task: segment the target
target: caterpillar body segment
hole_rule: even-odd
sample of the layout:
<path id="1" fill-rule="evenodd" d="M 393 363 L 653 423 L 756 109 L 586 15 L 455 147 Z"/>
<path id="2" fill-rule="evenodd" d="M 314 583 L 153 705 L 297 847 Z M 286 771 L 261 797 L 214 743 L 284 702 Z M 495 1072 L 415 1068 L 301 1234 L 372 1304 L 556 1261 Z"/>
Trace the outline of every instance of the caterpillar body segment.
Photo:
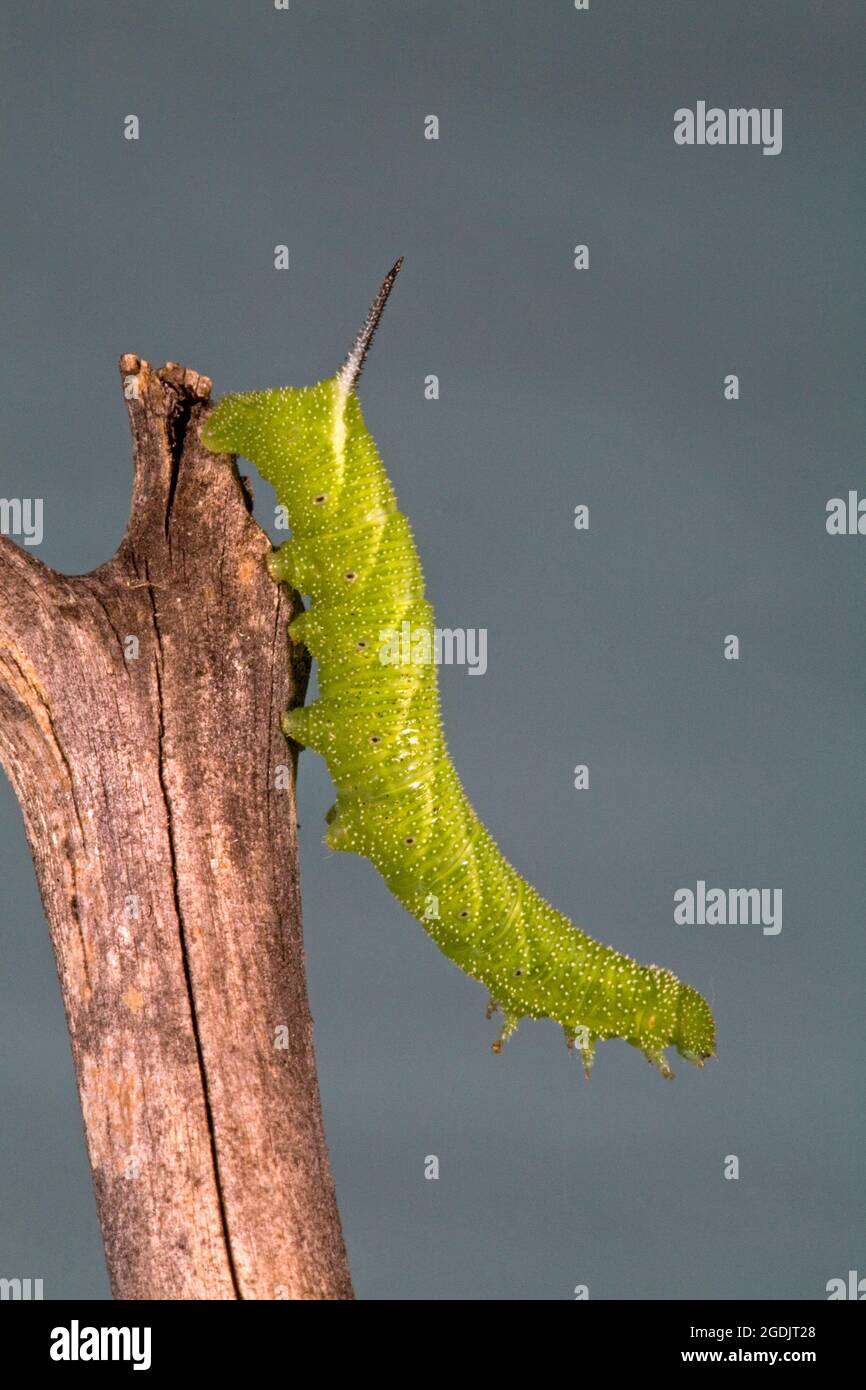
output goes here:
<path id="1" fill-rule="evenodd" d="M 290 520 L 293 536 L 270 557 L 270 574 L 310 596 L 310 608 L 291 623 L 291 637 L 304 643 L 318 663 L 320 698 L 283 716 L 283 732 L 324 756 L 337 791 L 325 834 L 329 846 L 369 857 L 399 901 L 423 926 L 445 955 L 486 986 L 504 1024 L 493 1049 L 498 1052 L 524 1016 L 553 1019 L 563 1027 L 567 1046 L 577 1051 L 589 1076 L 597 1041 L 620 1037 L 639 1049 L 664 1076 L 672 1075 L 663 1051 L 669 1045 L 698 1066 L 715 1051 L 712 1013 L 700 994 L 657 965 L 644 966 L 589 937 L 541 897 L 503 856 L 467 799 L 447 750 L 441 723 L 434 653 L 435 623 L 409 521 L 400 511 L 354 389 L 398 263 L 386 281 L 353 348 L 337 375 L 309 387 L 229 395 L 221 400 L 202 428 L 206 447 L 250 458 L 273 487 Z"/>

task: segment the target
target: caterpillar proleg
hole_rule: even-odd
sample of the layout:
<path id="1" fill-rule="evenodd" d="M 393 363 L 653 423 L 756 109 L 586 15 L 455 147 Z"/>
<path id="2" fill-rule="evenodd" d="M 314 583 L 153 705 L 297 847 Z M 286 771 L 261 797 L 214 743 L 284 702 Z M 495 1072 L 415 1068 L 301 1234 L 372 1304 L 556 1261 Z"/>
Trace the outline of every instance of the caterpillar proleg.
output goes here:
<path id="1" fill-rule="evenodd" d="M 444 954 L 489 989 L 490 1011 L 501 1010 L 503 1024 L 496 1052 L 524 1017 L 550 1018 L 562 1026 L 568 1046 L 578 1050 L 588 1077 L 597 1041 L 620 1037 L 641 1050 L 666 1078 L 672 1075 L 663 1050 L 670 1045 L 698 1067 L 716 1051 L 711 1009 L 696 991 L 656 964 L 645 966 L 589 937 L 541 897 L 503 856 L 467 799 L 447 751 L 440 715 L 434 659 L 383 661 L 382 633 L 400 631 L 405 622 L 428 640 L 417 645 L 432 653 L 434 622 L 409 522 L 398 509 L 394 491 L 364 420 L 356 389 L 372 337 L 401 264 L 399 260 L 387 277 L 353 346 L 337 374 L 312 386 L 233 394 L 222 398 L 203 427 L 202 440 L 213 451 L 244 455 L 272 485 L 292 524 L 292 537 L 271 555 L 271 575 L 309 596 L 312 605 L 290 625 L 290 638 L 305 645 L 318 663 L 320 695 L 314 703 L 283 715 L 285 735 L 325 756 L 337 795 L 327 819 L 326 842 L 335 849 L 357 852 L 371 860 L 402 905 L 419 921 Z"/>

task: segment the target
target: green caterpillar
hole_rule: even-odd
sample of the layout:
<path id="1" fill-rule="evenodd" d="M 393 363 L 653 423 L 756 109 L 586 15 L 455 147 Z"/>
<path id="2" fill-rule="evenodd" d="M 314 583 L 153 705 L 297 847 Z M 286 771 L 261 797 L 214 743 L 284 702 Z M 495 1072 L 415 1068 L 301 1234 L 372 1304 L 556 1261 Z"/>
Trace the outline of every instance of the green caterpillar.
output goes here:
<path id="1" fill-rule="evenodd" d="M 399 901 L 424 927 L 445 955 L 489 988 L 491 1013 L 500 1008 L 504 1020 L 496 1052 L 524 1016 L 553 1019 L 562 1026 L 569 1049 L 577 1045 L 588 1077 L 597 1040 L 619 1037 L 640 1049 L 665 1077 L 673 1076 L 662 1049 L 670 1045 L 699 1067 L 715 1050 L 714 1021 L 706 1000 L 664 968 L 643 965 L 593 940 L 547 903 L 507 862 L 471 807 L 448 755 L 441 724 L 433 649 L 434 621 L 409 523 L 402 513 L 363 417 L 355 389 L 376 327 L 402 261 L 398 261 L 386 278 L 350 353 L 336 375 L 313 386 L 229 395 L 221 399 L 203 427 L 202 440 L 210 450 L 246 456 L 273 486 L 291 521 L 292 537 L 271 556 L 271 576 L 311 597 L 311 607 L 292 622 L 289 635 L 319 662 L 320 699 L 282 717 L 285 735 L 323 754 L 336 787 L 336 802 L 328 814 L 327 845 L 369 857 Z M 407 620 L 420 658 L 405 662 L 387 660 L 382 636 L 404 631 Z"/>

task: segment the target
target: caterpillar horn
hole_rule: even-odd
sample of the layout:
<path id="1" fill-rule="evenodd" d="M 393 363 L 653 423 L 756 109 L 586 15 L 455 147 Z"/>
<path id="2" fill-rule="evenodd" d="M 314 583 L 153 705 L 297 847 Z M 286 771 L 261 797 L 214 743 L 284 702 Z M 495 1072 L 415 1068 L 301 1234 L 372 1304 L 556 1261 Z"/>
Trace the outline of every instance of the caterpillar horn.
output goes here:
<path id="1" fill-rule="evenodd" d="M 385 278 L 350 351 L 337 374 L 337 381 L 343 392 L 348 395 L 356 386 L 361 375 L 371 343 L 397 276 L 405 259 L 401 256 L 395 263 Z"/>

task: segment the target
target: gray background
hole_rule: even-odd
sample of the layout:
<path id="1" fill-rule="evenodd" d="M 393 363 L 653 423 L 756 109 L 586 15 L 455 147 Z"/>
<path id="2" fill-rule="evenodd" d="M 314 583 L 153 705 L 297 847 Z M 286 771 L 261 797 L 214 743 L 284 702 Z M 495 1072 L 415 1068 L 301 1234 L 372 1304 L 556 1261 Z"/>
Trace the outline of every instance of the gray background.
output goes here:
<path id="1" fill-rule="evenodd" d="M 443 671 L 446 732 L 469 794 L 508 854 L 551 900 L 607 943 L 669 966 L 707 993 L 717 1012 L 720 1061 L 666 1083 L 621 1041 L 604 1045 L 586 1086 L 552 1023 L 526 1023 L 496 1059 L 482 990 L 443 959 L 361 859 L 328 854 L 321 840 L 330 791 L 323 764 L 304 754 L 300 786 L 306 940 L 326 1124 L 357 1292 L 363 1299 L 566 1299 L 584 1282 L 594 1298 L 824 1298 L 826 1280 L 866 1266 L 861 1224 L 864 930 L 864 539 L 825 534 L 826 499 L 866 485 L 858 343 L 863 315 L 862 208 L 855 208 L 866 11 L 861 3 L 597 0 L 582 14 L 567 0 L 400 0 L 262 3 L 39 3 L 7 8 L 2 81 L 7 244 L 1 495 L 45 498 L 44 560 L 68 573 L 90 570 L 114 551 L 128 514 L 129 442 L 114 360 L 125 350 L 210 373 L 216 392 L 313 381 L 335 369 L 391 259 L 407 259 L 362 386 L 366 415 L 415 529 L 441 624 L 489 629 L 489 672 Z M 1 789 L 0 1275 L 44 1278 L 47 1298 L 108 1296 L 59 992 L 18 808 L 5 780 Z M 784 149 L 675 147 L 672 112 L 701 98 L 714 105 L 784 107 Z M 702 878 L 712 885 L 784 889 L 784 930 L 674 926 L 673 892 Z M 591 270 L 572 269 L 574 243 L 590 244 Z M 726 633 L 741 636 L 741 661 L 722 660 Z M 590 764 L 591 790 L 572 789 L 575 763 Z M 740 402 L 721 396 L 726 372 L 741 376 Z M 577 503 L 591 505 L 589 534 L 572 529 Z M 290 245 L 291 270 L 273 270 L 273 246 Z M 423 376 L 440 375 L 441 400 L 424 400 Z M 723 1180 L 724 1155 L 740 1156 L 740 1181 Z M 267 523 L 274 497 L 258 482 L 257 511 Z M 442 121 L 438 144 L 422 139 L 428 112 Z M 142 120 L 137 144 L 122 138 L 128 112 Z M 440 1181 L 424 1181 L 425 1155 L 439 1155 Z"/>

